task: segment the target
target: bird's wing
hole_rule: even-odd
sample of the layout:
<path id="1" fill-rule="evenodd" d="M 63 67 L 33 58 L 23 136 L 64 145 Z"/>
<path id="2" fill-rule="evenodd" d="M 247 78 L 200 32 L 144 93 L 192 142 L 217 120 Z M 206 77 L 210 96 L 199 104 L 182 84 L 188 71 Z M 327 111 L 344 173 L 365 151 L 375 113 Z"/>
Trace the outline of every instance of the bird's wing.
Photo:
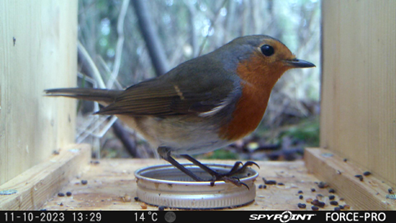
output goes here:
<path id="1" fill-rule="evenodd" d="M 224 75 L 214 75 L 210 77 L 205 74 L 201 75 L 197 74 L 186 78 L 192 78 L 188 80 L 175 75 L 172 77 L 160 77 L 139 83 L 128 88 L 121 94 L 117 97 L 113 103 L 97 112 L 99 114 L 131 114 L 137 116 L 153 115 L 154 116 L 166 116 L 175 115 L 196 114 L 200 116 L 209 116 L 215 114 L 227 105 L 239 98 L 241 91 L 237 84 L 230 79 L 224 78 Z"/>

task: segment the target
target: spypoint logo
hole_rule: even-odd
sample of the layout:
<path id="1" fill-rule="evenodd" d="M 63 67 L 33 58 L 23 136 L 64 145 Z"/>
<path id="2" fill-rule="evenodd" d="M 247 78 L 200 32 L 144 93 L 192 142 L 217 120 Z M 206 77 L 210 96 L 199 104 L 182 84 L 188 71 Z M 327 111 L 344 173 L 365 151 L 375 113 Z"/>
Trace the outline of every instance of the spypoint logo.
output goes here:
<path id="1" fill-rule="evenodd" d="M 262 220 L 260 219 L 267 220 L 278 220 L 283 223 L 296 220 L 312 220 L 310 219 L 314 216 L 316 216 L 316 214 L 294 214 L 290 211 L 284 211 L 283 213 L 279 214 L 251 214 L 249 220 Z"/>

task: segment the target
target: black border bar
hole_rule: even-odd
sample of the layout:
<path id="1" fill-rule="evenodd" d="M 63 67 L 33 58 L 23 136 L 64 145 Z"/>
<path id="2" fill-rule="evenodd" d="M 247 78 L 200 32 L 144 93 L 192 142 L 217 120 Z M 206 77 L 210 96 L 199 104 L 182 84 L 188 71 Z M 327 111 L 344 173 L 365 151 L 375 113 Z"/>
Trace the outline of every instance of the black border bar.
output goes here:
<path id="1" fill-rule="evenodd" d="M 9 223 L 21 223 L 30 222 L 34 223 L 53 222 L 83 223 L 102 222 L 106 222 L 129 223 L 133 222 L 142 223 L 205 223 L 214 222 L 219 223 L 226 222 L 224 223 L 261 222 L 279 222 L 283 223 L 288 222 L 292 223 L 313 222 L 375 222 L 394 223 L 396 218 L 396 211 L 343 211 L 339 212 L 333 211 L 186 211 L 170 210 L 160 211 L 156 210 L 146 211 L 96 211 L 91 211 L 0 211 L 0 222 Z"/>

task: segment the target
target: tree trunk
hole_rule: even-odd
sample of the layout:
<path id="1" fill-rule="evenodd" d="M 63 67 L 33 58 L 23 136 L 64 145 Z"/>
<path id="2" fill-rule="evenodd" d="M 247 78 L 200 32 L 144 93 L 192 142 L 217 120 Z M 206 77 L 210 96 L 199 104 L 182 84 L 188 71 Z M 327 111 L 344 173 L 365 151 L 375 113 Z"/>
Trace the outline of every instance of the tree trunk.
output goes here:
<path id="1" fill-rule="evenodd" d="M 152 21 L 150 12 L 147 7 L 147 1 L 143 0 L 133 0 L 132 2 L 135 10 L 136 15 L 138 19 L 139 26 L 143 37 L 146 43 L 147 48 L 149 52 L 150 57 L 157 76 L 159 76 L 169 71 L 169 65 L 167 61 L 165 53 Z"/>

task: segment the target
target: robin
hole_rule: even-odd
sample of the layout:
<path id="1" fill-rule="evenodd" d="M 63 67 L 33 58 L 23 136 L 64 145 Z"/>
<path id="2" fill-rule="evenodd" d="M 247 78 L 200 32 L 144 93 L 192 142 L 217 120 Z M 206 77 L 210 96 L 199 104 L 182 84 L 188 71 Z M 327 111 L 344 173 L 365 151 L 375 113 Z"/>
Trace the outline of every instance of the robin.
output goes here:
<path id="1" fill-rule="evenodd" d="M 294 68 L 306 68 L 316 66 L 309 62 L 297 59 L 283 43 L 276 39 L 265 35 L 253 35 L 238 38 L 210 53 L 182 63 L 165 74 L 156 78 L 144 81 L 121 90 L 69 88 L 51 89 L 45 90 L 48 96 L 61 96 L 96 101 L 105 106 L 96 113 L 102 115 L 115 115 L 143 136 L 152 147 L 156 148 L 160 156 L 196 181 L 202 181 L 202 179 L 175 160 L 172 156 L 177 155 L 186 158 L 213 176 L 212 182 L 218 180 L 229 181 L 237 185 L 242 185 L 233 175 L 256 163 L 249 161 L 244 164 L 236 162 L 233 168 L 226 174 L 219 174 L 189 155 L 208 152 L 225 146 L 253 132 L 259 124 L 265 112 L 272 88 L 285 71 Z"/>

